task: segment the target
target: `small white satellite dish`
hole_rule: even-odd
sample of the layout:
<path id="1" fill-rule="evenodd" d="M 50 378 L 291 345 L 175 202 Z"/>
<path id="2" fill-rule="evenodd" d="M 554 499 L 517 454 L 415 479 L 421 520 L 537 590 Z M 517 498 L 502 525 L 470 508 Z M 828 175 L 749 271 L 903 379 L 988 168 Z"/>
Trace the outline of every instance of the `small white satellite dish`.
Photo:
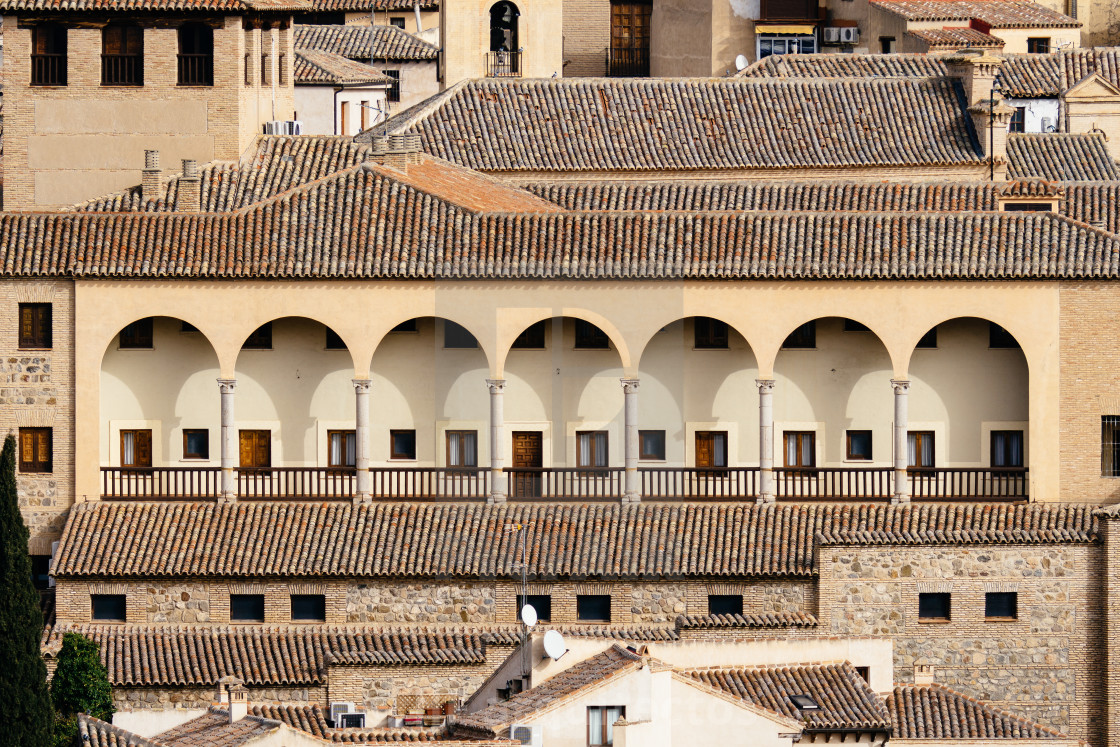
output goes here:
<path id="1" fill-rule="evenodd" d="M 522 622 L 528 627 L 532 627 L 536 625 L 538 620 L 537 614 L 533 606 L 529 604 L 525 604 L 521 609 L 520 613 Z"/>
<path id="2" fill-rule="evenodd" d="M 735 65 L 737 70 L 740 71 L 744 69 L 749 66 L 749 61 L 745 55 L 739 54 L 735 59 Z"/>
<path id="3" fill-rule="evenodd" d="M 545 633 L 543 643 L 545 652 L 552 660 L 559 660 L 568 651 L 562 635 L 557 630 L 550 630 Z"/>

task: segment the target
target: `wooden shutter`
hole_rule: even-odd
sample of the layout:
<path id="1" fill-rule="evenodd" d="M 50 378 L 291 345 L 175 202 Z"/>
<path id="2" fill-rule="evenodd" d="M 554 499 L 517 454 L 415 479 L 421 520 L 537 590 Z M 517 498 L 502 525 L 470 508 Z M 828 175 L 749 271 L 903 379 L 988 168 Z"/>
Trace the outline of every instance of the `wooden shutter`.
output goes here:
<path id="1" fill-rule="evenodd" d="M 697 467 L 710 467 L 713 465 L 712 458 L 712 440 L 711 433 L 702 433 L 698 432 L 696 435 L 696 456 L 695 458 Z"/>
<path id="2" fill-rule="evenodd" d="M 239 434 L 239 463 L 241 468 L 267 468 L 271 466 L 271 432 L 266 430 L 242 430 Z"/>
<path id="3" fill-rule="evenodd" d="M 20 435 L 21 445 L 21 451 L 20 458 L 22 463 L 21 468 L 24 465 L 32 465 L 36 462 L 35 455 L 36 440 L 35 433 L 30 429 L 21 429 Z"/>
<path id="4" fill-rule="evenodd" d="M 152 430 L 136 430 L 134 433 L 134 456 L 135 462 L 133 466 L 147 468 L 152 466 Z"/>

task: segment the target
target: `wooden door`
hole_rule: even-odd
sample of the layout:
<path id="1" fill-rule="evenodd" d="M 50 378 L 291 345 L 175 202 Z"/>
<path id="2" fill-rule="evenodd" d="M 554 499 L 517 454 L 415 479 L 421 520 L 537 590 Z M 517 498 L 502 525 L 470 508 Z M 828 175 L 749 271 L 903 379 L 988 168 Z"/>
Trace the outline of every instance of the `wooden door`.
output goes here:
<path id="1" fill-rule="evenodd" d="M 257 469 L 271 468 L 271 432 L 267 430 L 239 430 L 239 464 L 240 468 Z"/>
<path id="2" fill-rule="evenodd" d="M 695 435 L 696 439 L 696 453 L 695 460 L 697 468 L 708 468 L 723 469 L 727 467 L 727 432 L 701 432 L 697 431 Z"/>
<path id="3" fill-rule="evenodd" d="M 611 6 L 611 33 L 610 76 L 632 76 L 643 77 L 649 75 L 649 59 L 651 16 L 652 4 L 644 2 L 614 2 Z"/>
<path id="4" fill-rule="evenodd" d="M 531 432 L 513 432 L 512 467 L 515 469 L 541 469 L 543 462 L 542 433 L 538 431 Z M 515 473 L 513 483 L 510 487 L 512 497 L 540 497 L 541 489 L 541 473 Z"/>

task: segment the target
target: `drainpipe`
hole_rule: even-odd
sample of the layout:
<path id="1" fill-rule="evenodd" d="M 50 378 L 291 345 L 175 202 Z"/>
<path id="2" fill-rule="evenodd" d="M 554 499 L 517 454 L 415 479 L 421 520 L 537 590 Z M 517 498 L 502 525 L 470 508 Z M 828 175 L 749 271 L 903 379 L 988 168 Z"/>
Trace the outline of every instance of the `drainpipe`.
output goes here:
<path id="1" fill-rule="evenodd" d="M 419 2 L 414 3 L 414 10 L 416 25 L 416 33 L 418 34 L 422 33 L 424 29 L 423 30 L 421 15 L 421 11 Z"/>

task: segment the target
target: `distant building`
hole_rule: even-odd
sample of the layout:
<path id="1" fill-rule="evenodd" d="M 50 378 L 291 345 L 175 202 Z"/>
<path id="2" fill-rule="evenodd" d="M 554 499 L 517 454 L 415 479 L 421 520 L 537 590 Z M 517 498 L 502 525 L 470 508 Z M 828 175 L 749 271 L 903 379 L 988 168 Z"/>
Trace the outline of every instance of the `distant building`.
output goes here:
<path id="1" fill-rule="evenodd" d="M 397 81 L 369 66 L 329 52 L 297 48 L 294 74 L 296 86 L 295 100 L 296 112 L 303 124 L 303 132 L 308 135 L 330 135 L 353 136 L 386 118 L 389 113 L 386 93 Z"/>

